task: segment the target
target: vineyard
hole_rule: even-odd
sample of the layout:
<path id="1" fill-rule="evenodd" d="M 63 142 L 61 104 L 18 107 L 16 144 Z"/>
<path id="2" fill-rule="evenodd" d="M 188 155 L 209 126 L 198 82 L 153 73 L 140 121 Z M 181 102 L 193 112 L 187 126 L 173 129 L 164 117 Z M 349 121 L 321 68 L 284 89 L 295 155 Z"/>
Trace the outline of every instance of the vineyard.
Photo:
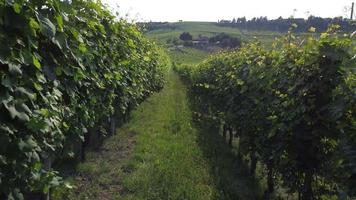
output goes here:
<path id="1" fill-rule="evenodd" d="M 277 185 L 286 188 L 289 194 L 298 194 L 298 199 L 329 199 L 338 197 L 342 199 L 349 195 L 355 196 L 356 145 L 355 114 L 356 80 L 355 71 L 356 61 L 352 47 L 352 35 L 338 36 L 335 25 L 318 37 L 297 38 L 290 32 L 284 37 L 275 42 L 271 50 L 267 50 L 257 42 L 248 44 L 235 52 L 222 53 L 211 57 L 194 68 L 184 67 L 178 67 L 177 70 L 190 86 L 194 106 L 197 110 L 197 115 L 211 118 L 222 124 L 222 137 L 230 136 L 229 145 L 233 145 L 233 139 L 238 140 L 239 154 L 243 157 L 248 157 L 250 172 L 254 177 L 258 161 L 266 168 L 267 189 L 264 196 L 269 199 Z"/>
<path id="2" fill-rule="evenodd" d="M 91 1 L 16 1 L 0 1 L 0 103 L 0 199 L 36 199 L 36 193 L 48 193 L 49 189 L 60 184 L 61 180 L 57 173 L 50 167 L 53 163 L 68 159 L 85 160 L 85 150 L 91 138 L 96 139 L 114 133 L 116 124 L 120 123 L 130 111 L 151 94 L 163 87 L 163 75 L 167 65 L 166 59 L 157 46 L 146 40 L 135 27 L 123 20 L 117 20 L 102 4 Z"/>
<path id="3" fill-rule="evenodd" d="M 202 23 L 198 26 L 191 22 L 174 23 L 174 30 L 154 30 L 146 36 L 140 27 L 111 12 L 107 6 L 96 0 L 0 0 L 0 200 L 81 199 L 203 199 L 296 199 L 301 200 L 324 199 L 356 199 L 356 32 L 348 33 L 341 31 L 339 25 L 330 25 L 326 32 L 318 34 L 312 26 L 309 33 L 294 35 L 296 25 L 292 25 L 287 34 L 265 33 L 265 41 L 261 43 L 253 35 L 243 34 L 241 48 L 209 52 L 198 48 L 170 46 L 165 41 L 170 41 L 188 28 L 193 29 L 193 36 L 209 33 L 212 38 L 222 29 L 237 38 L 241 32 L 229 27 L 220 27 L 210 23 Z"/>

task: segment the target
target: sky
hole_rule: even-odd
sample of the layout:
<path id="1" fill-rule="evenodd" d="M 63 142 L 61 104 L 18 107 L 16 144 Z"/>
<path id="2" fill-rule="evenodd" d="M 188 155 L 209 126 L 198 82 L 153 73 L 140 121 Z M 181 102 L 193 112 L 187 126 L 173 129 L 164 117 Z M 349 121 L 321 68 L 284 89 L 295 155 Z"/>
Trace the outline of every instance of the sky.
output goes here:
<path id="1" fill-rule="evenodd" d="M 351 3 L 356 0 L 102 0 L 102 2 L 108 5 L 114 12 L 118 11 L 121 17 L 125 17 L 131 20 L 138 21 L 166 21 L 173 22 L 181 20 L 186 21 L 216 21 L 222 19 L 229 19 L 246 16 L 249 19 L 253 17 L 266 16 L 270 19 L 274 19 L 280 16 L 286 18 L 292 16 L 305 18 L 310 15 L 325 17 L 331 17 L 342 16 L 346 17 L 345 6 L 351 7 Z"/>

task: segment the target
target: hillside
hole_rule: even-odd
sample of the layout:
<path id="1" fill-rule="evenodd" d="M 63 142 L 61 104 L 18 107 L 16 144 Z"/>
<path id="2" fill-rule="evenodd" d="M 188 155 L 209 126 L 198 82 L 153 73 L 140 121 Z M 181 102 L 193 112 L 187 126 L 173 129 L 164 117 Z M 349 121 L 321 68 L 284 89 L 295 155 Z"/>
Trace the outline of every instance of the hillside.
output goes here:
<path id="1" fill-rule="evenodd" d="M 241 30 L 237 28 L 219 26 L 214 22 L 176 22 L 174 23 L 168 23 L 164 25 L 157 29 L 148 32 L 147 35 L 151 38 L 155 39 L 159 42 L 164 43 L 168 39 L 174 37 L 178 37 L 183 32 L 190 32 L 193 36 L 197 37 L 198 35 L 211 36 L 215 35 L 219 33 L 226 33 L 233 36 L 241 37 L 242 40 L 247 41 L 255 38 L 259 39 L 267 44 L 271 42 L 275 37 L 281 34 L 276 32 L 260 31 L 251 31 Z"/>
<path id="2" fill-rule="evenodd" d="M 214 22 L 177 22 L 173 23 L 163 23 L 152 30 L 145 33 L 150 38 L 154 40 L 159 44 L 165 46 L 169 54 L 173 61 L 179 64 L 195 64 L 201 61 L 205 58 L 209 56 L 212 52 L 210 52 L 195 48 L 183 47 L 185 48 L 174 48 L 174 45 L 170 44 L 166 44 L 168 40 L 179 39 L 180 34 L 184 32 L 188 32 L 194 37 L 192 38 L 197 38 L 199 35 L 209 37 L 222 33 L 225 33 L 231 36 L 239 38 L 244 42 L 246 42 L 257 39 L 267 46 L 270 46 L 275 38 L 282 34 L 277 32 L 261 31 L 253 31 L 241 30 L 237 28 L 219 26 Z"/>

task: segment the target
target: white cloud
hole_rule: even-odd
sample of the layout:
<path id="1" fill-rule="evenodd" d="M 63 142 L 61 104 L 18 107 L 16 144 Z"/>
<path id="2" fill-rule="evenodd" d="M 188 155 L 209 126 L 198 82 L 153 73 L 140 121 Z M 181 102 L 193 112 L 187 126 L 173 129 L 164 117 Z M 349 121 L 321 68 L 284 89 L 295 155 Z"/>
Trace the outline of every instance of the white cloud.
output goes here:
<path id="1" fill-rule="evenodd" d="M 184 0 L 103 0 L 103 2 L 108 4 L 113 9 L 117 10 L 116 4 L 120 6 L 119 11 L 121 16 L 125 16 L 127 14 L 130 19 L 134 19 L 137 21 L 176 21 L 180 20 L 191 21 L 216 21 L 219 19 L 231 19 L 235 17 L 240 17 L 245 16 L 249 18 L 262 16 L 266 16 L 269 18 L 276 18 L 280 16 L 284 17 L 288 17 L 295 14 L 295 17 L 306 17 L 308 12 L 313 15 L 317 16 L 326 17 L 344 16 L 346 13 L 343 12 L 345 6 L 351 6 L 352 0 L 266 0 Z M 294 9 L 298 10 L 295 13 Z"/>

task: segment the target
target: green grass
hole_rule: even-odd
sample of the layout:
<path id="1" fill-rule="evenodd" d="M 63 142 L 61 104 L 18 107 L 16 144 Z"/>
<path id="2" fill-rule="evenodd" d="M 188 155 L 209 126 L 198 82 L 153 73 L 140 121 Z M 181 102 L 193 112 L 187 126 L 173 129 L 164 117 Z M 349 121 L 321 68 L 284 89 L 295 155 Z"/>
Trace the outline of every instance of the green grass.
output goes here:
<path id="1" fill-rule="evenodd" d="M 209 166 L 203 155 L 202 151 L 197 143 L 197 131 L 192 127 L 191 120 L 191 112 L 188 106 L 185 87 L 175 74 L 170 73 L 166 87 L 161 93 L 155 95 L 143 104 L 134 114 L 129 126 L 129 130 L 139 133 L 137 140 L 137 144 L 130 165 L 133 171 L 131 174 L 124 179 L 124 186 L 126 190 L 125 199 L 147 199 L 158 200 L 179 199 L 204 200 L 213 199 L 217 192 L 212 178 L 209 173 Z"/>
<path id="2" fill-rule="evenodd" d="M 211 53 L 206 51 L 193 48 L 186 48 L 186 47 L 181 50 L 172 49 L 168 49 L 167 51 L 173 63 L 180 65 L 183 64 L 189 65 L 193 65 L 197 64 L 208 57 Z"/>

